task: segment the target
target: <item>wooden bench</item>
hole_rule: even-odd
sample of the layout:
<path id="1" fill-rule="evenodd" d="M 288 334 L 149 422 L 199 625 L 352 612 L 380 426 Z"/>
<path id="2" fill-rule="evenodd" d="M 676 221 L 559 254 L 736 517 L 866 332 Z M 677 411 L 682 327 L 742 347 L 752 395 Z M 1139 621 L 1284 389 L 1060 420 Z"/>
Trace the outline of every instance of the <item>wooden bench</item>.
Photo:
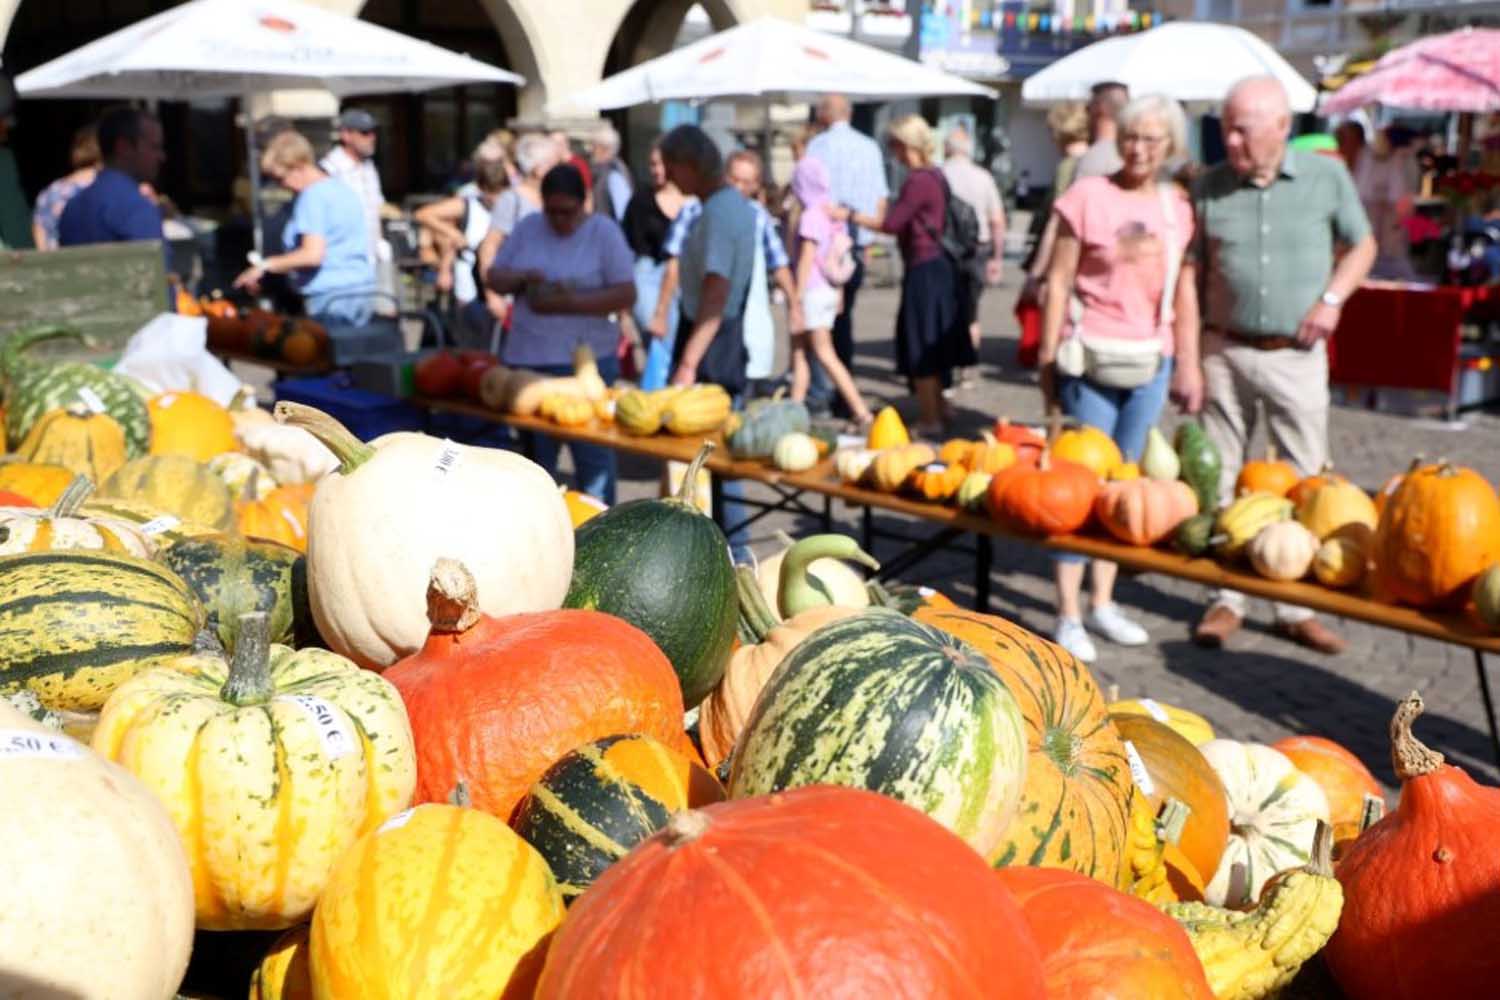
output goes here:
<path id="1" fill-rule="evenodd" d="M 70 341 L 37 345 L 38 355 L 64 356 L 106 362 L 118 357 L 131 335 L 168 307 L 168 286 L 161 240 L 71 247 L 51 252 L 0 250 L 0 335 L 38 324 L 57 323 L 75 327 L 90 338 L 93 346 L 86 348 Z"/>

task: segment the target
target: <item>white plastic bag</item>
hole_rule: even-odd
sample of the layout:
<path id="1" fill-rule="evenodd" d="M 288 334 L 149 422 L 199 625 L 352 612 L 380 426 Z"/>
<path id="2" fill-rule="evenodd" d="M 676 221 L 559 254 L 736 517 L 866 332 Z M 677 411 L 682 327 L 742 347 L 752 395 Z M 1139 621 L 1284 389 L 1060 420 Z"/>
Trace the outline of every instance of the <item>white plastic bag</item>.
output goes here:
<path id="1" fill-rule="evenodd" d="M 130 338 L 115 371 L 133 378 L 154 393 L 191 390 L 228 406 L 243 383 L 206 350 L 206 318 L 163 313 L 151 320 Z"/>

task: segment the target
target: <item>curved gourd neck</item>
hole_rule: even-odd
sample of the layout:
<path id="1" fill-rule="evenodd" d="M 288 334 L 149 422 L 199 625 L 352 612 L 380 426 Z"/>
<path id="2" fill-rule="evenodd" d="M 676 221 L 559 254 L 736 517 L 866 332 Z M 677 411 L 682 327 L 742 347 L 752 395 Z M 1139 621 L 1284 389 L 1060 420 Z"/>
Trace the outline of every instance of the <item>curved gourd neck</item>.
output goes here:
<path id="1" fill-rule="evenodd" d="M 806 610 L 835 603 L 834 596 L 822 582 L 811 576 L 808 571 L 811 564 L 818 559 L 833 558 L 857 562 L 873 570 L 879 570 L 880 563 L 863 551 L 851 537 L 839 534 L 822 534 L 807 537 L 796 542 L 786 551 L 781 564 L 778 585 L 778 603 L 782 614 L 788 618 Z"/>
<path id="2" fill-rule="evenodd" d="M 337 420 L 315 408 L 287 401 L 278 401 L 273 411 L 275 419 L 282 424 L 300 428 L 309 432 L 330 450 L 340 462 L 340 472 L 347 475 L 369 461 L 375 455 L 375 449 L 361 441 Z"/>

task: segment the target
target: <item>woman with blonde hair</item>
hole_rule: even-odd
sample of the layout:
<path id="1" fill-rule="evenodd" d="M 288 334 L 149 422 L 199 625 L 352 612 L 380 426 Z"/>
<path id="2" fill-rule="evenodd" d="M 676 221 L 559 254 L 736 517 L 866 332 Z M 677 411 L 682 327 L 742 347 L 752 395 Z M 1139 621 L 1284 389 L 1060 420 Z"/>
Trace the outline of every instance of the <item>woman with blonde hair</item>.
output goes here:
<path id="1" fill-rule="evenodd" d="M 898 239 L 904 272 L 895 339 L 897 367 L 913 387 L 919 407 L 918 433 L 931 437 L 945 436 L 954 414 L 942 398 L 942 389 L 951 383 L 953 369 L 977 364 L 977 356 L 967 328 L 968 309 L 960 299 L 965 293 L 953 263 L 944 252 L 940 241 L 950 192 L 942 173 L 932 165 L 934 143 L 931 128 L 919 115 L 908 115 L 891 124 L 887 133 L 887 146 L 892 156 L 910 171 L 895 201 L 876 217 L 838 206 L 828 209 L 834 221 L 852 220 L 855 225 L 892 234 Z"/>
<path id="2" fill-rule="evenodd" d="M 69 200 L 80 191 L 92 184 L 97 176 L 102 158 L 95 125 L 88 125 L 75 132 L 70 149 L 71 172 L 51 183 L 37 198 L 32 223 L 33 242 L 38 250 L 55 250 L 59 247 L 58 228 L 61 215 Z"/>

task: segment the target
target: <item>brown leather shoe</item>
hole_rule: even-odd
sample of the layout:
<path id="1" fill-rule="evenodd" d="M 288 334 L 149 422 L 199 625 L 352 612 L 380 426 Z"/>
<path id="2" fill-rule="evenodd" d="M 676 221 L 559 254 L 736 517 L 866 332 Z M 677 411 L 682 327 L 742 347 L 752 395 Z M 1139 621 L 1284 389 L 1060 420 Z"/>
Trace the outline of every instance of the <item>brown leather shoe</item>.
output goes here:
<path id="1" fill-rule="evenodd" d="M 1193 641 L 1198 645 L 1205 648 L 1221 648 L 1230 636 L 1239 629 L 1242 623 L 1242 617 L 1231 608 L 1223 604 L 1215 604 L 1207 610 L 1193 631 Z"/>
<path id="2" fill-rule="evenodd" d="M 1335 655 L 1342 652 L 1348 646 L 1345 639 L 1315 618 L 1308 619 L 1292 623 L 1277 622 L 1276 629 L 1278 633 L 1302 646 L 1327 655 Z"/>

